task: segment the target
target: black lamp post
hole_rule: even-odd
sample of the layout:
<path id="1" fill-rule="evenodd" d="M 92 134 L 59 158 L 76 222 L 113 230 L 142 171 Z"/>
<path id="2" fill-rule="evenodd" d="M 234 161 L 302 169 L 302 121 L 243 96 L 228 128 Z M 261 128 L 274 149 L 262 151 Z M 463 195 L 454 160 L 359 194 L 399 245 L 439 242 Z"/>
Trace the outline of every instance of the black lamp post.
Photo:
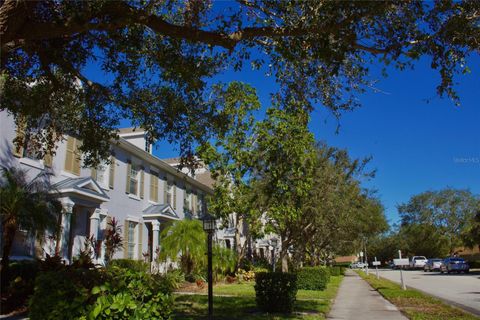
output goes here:
<path id="1" fill-rule="evenodd" d="M 203 223 L 203 229 L 207 234 L 207 246 L 208 268 L 208 318 L 213 320 L 213 293 L 212 258 L 212 238 L 216 227 L 216 223 L 215 218 L 207 213 L 206 212 L 202 219 Z"/>

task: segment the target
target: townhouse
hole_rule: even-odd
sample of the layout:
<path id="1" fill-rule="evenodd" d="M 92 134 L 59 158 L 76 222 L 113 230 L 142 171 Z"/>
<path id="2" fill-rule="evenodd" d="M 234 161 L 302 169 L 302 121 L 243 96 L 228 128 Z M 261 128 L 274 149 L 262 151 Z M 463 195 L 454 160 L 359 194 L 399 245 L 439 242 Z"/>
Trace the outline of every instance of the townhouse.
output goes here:
<path id="1" fill-rule="evenodd" d="M 95 168 L 86 168 L 82 166 L 79 148 L 81 141 L 71 136 L 65 136 L 62 142 L 57 145 L 56 153 L 53 157 L 37 158 L 27 139 L 20 149 L 15 148 L 12 142 L 19 133 L 23 138 L 26 134 L 14 126 L 13 117 L 4 111 L 0 111 L 0 160 L 3 165 L 12 165 L 24 168 L 32 178 L 45 170 L 52 173 L 51 180 L 58 194 L 64 209 L 60 222 L 62 227 L 61 238 L 56 241 L 46 238 L 42 246 L 20 229 L 16 236 L 12 256 L 42 256 L 53 251 L 55 247 L 60 248 L 61 256 L 70 263 L 83 247 L 86 237 L 93 235 L 97 240 L 100 253 L 98 262 L 102 262 L 103 254 L 105 249 L 102 243 L 108 222 L 114 217 L 122 227 L 123 237 L 123 248 L 113 257 L 152 261 L 156 259 L 156 250 L 160 245 L 160 234 L 166 226 L 176 220 L 188 218 L 198 218 L 202 216 L 206 197 L 212 194 L 213 181 L 208 170 L 203 166 L 192 173 L 178 168 L 178 159 L 162 160 L 152 154 L 152 145 L 148 144 L 144 130 L 128 128 L 119 130 L 119 141 L 112 141 L 110 161 Z M 217 240 L 225 244 L 231 234 L 232 225 L 229 231 L 221 230 L 217 233 Z"/>

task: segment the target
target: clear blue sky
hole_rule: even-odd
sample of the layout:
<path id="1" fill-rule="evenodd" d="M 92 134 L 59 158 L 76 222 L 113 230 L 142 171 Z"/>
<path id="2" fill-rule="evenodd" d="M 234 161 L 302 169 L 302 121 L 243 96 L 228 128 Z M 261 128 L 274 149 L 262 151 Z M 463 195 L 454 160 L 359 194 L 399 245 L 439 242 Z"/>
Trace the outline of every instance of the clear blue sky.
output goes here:
<path id="1" fill-rule="evenodd" d="M 413 195 L 427 190 L 440 189 L 448 186 L 456 188 L 467 188 L 480 195 L 480 59 L 478 55 L 470 59 L 469 63 L 472 73 L 458 78 L 457 89 L 460 95 L 462 106 L 456 107 L 449 99 L 441 99 L 436 95 L 435 87 L 439 82 L 438 72 L 430 69 L 428 61 L 424 60 L 417 63 L 414 70 L 403 71 L 391 70 L 387 79 L 378 75 L 378 82 L 376 86 L 381 92 L 370 91 L 358 97 L 363 106 L 343 115 L 340 120 L 340 132 L 336 133 L 337 121 L 328 111 L 320 107 L 313 113 L 310 127 L 317 140 L 324 140 L 330 145 L 347 149 L 352 157 L 359 158 L 371 156 L 370 169 L 377 169 L 377 176 L 364 185 L 378 190 L 378 195 L 385 207 L 387 217 L 392 224 L 398 220 L 396 205 L 407 201 Z M 255 87 L 265 109 L 270 103 L 270 94 L 276 90 L 275 79 L 266 77 L 261 71 L 252 71 L 247 67 L 240 72 L 229 71 L 218 78 L 223 81 L 243 81 Z M 178 147 L 159 140 L 154 150 L 154 154 L 161 158 L 175 157 L 178 153 Z M 89 65 L 85 73 L 101 81 L 105 77 L 97 67 Z"/>
<path id="2" fill-rule="evenodd" d="M 362 103 L 362 107 L 343 115 L 340 120 L 340 131 L 336 133 L 337 121 L 329 112 L 320 107 L 312 115 L 310 127 L 317 140 L 324 140 L 330 145 L 347 149 L 352 157 L 359 158 L 373 156 L 369 169 L 377 169 L 377 176 L 364 185 L 378 190 L 378 195 L 385 207 L 387 217 L 392 224 L 398 220 L 396 205 L 407 201 L 412 195 L 428 190 L 444 188 L 448 186 L 456 188 L 467 188 L 476 193 L 480 193 L 480 62 L 478 56 L 470 60 L 471 74 L 457 78 L 462 106 L 456 107 L 449 99 L 441 99 L 436 95 L 435 88 L 439 80 L 438 73 L 430 69 L 428 61 L 420 61 L 413 71 L 401 71 L 391 70 L 388 78 L 378 77 L 379 81 L 376 86 L 381 92 L 370 91 L 358 97 Z M 245 69 L 241 72 L 229 72 L 220 78 L 224 81 L 244 81 L 255 87 L 265 108 L 269 105 L 269 95 L 276 87 L 273 79 L 266 77 L 259 71 Z M 161 141 L 154 152 L 158 157 L 171 157 L 177 154 L 175 147 Z"/>

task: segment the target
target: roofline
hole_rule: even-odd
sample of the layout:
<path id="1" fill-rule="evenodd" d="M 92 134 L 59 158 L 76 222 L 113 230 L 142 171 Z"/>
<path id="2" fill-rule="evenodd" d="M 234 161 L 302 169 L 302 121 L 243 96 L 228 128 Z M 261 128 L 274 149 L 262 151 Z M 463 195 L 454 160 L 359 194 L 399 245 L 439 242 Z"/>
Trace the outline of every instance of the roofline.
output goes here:
<path id="1" fill-rule="evenodd" d="M 156 157 L 140 148 L 136 146 L 121 137 L 117 140 L 113 140 L 113 144 L 123 149 L 132 153 L 136 156 L 154 165 L 160 169 L 162 169 L 168 173 L 173 175 L 194 186 L 211 195 L 213 195 L 213 189 L 203 184 L 184 173 L 171 166 L 171 165 L 157 157 Z"/>

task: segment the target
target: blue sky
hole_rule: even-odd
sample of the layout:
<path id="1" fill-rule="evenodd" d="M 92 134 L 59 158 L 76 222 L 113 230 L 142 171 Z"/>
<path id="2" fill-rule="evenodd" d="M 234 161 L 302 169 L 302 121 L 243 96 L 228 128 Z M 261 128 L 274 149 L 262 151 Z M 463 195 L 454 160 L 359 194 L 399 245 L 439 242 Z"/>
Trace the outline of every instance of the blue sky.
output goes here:
<path id="1" fill-rule="evenodd" d="M 319 107 L 312 115 L 310 127 L 317 140 L 324 140 L 330 145 L 347 149 L 354 158 L 373 157 L 368 168 L 377 170 L 376 177 L 363 185 L 376 189 L 385 208 L 388 221 L 394 224 L 398 219 L 396 205 L 407 201 L 412 195 L 428 190 L 440 189 L 448 186 L 456 188 L 467 188 L 475 193 L 480 194 L 480 80 L 480 57 L 470 59 L 471 74 L 457 78 L 458 82 L 457 89 L 460 94 L 462 106 L 457 107 L 448 99 L 441 99 L 436 94 L 435 88 L 439 81 L 438 72 L 430 69 L 428 61 L 420 61 L 413 70 L 402 71 L 390 70 L 388 78 L 379 77 L 376 87 L 380 92 L 372 90 L 358 96 L 363 106 L 353 111 L 346 113 L 340 119 L 340 130 L 337 134 L 337 120 L 326 110 Z M 275 90 L 276 86 L 273 78 L 264 77 L 261 72 L 245 69 L 241 72 L 227 72 L 220 79 L 224 81 L 244 81 L 255 87 L 264 107 L 269 105 L 269 94 Z M 177 152 L 176 147 L 161 141 L 153 153 L 162 158 L 175 156 Z"/>

